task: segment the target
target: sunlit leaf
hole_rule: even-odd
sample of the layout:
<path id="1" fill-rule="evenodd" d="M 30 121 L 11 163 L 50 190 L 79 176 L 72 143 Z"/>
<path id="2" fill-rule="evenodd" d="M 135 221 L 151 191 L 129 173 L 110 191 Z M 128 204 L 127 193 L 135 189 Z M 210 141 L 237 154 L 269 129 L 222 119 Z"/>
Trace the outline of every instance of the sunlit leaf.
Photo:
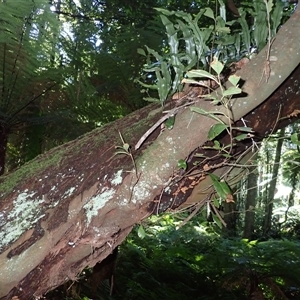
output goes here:
<path id="1" fill-rule="evenodd" d="M 213 69 L 218 75 L 221 74 L 221 73 L 224 68 L 224 64 L 223 64 L 219 61 L 218 61 L 217 57 L 214 57 L 214 58 L 210 65 Z"/>
<path id="2" fill-rule="evenodd" d="M 267 11 L 270 12 L 271 12 L 273 5 L 273 0 L 269 0 L 268 2 L 267 0 L 267 6 L 266 4 L 267 8 Z"/>
<path id="3" fill-rule="evenodd" d="M 222 200 L 226 200 L 229 195 L 232 195 L 231 191 L 229 187 L 225 181 L 220 181 L 220 178 L 217 176 L 213 174 L 209 174 L 210 177 L 213 183 L 214 188 L 218 195 Z"/>
<path id="4" fill-rule="evenodd" d="M 123 146 L 124 149 L 127 153 L 129 151 L 130 145 L 127 143 L 126 142 Z"/>
<path id="5" fill-rule="evenodd" d="M 199 70 L 192 70 L 187 72 L 186 75 L 187 77 L 192 78 L 209 78 L 215 81 L 217 81 L 216 77 L 208 72 L 207 71 L 198 69 Z"/>
<path id="6" fill-rule="evenodd" d="M 233 95 L 237 94 L 241 94 L 242 92 L 243 91 L 239 88 L 232 86 L 230 87 L 226 90 L 224 91 L 223 95 L 224 97 Z"/>
<path id="7" fill-rule="evenodd" d="M 232 86 L 236 86 L 240 79 L 240 76 L 235 75 L 231 75 L 232 76 L 229 76 L 228 80 L 234 85 Z"/>
<path id="8" fill-rule="evenodd" d="M 300 141 L 298 139 L 298 135 L 299 134 L 295 133 L 293 134 L 292 134 L 290 138 L 292 142 L 293 143 L 297 145 L 300 145 Z"/>
<path id="9" fill-rule="evenodd" d="M 142 225 L 140 225 L 138 229 L 138 233 L 137 231 L 138 235 L 138 237 L 142 239 L 145 238 L 146 234 L 144 229 Z"/>

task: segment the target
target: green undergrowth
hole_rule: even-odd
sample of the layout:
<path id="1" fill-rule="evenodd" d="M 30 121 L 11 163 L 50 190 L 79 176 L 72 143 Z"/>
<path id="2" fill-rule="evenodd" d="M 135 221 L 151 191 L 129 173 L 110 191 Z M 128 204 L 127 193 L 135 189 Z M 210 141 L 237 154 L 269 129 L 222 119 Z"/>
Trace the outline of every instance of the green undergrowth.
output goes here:
<path id="1" fill-rule="evenodd" d="M 131 233 L 125 242 L 121 245 L 114 280 L 114 294 L 109 297 L 109 284 L 105 280 L 99 287 L 95 296 L 90 294 L 90 287 L 84 279 L 80 283 L 76 283 L 79 287 L 76 296 L 69 296 L 64 299 L 152 299 L 268 299 L 300 299 L 299 289 L 300 285 L 300 242 L 296 240 L 270 240 L 262 242 L 237 239 L 225 239 L 215 232 L 214 227 L 201 225 L 194 221 L 177 230 L 174 217 L 167 215 L 162 218 L 153 217 L 146 226 L 144 239 L 138 238 L 138 227 Z"/>

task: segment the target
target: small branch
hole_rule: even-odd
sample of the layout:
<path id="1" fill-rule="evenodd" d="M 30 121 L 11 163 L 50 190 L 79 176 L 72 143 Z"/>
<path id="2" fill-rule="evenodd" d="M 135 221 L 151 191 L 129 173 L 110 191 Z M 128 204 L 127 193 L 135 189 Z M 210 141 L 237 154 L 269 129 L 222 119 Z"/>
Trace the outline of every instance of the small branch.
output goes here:
<path id="1" fill-rule="evenodd" d="M 177 114 L 181 109 L 186 107 L 189 106 L 195 102 L 193 101 L 174 108 L 174 109 L 171 110 L 166 112 L 167 114 L 165 115 L 160 119 L 148 130 L 147 130 L 139 140 L 135 146 L 135 150 L 138 150 L 148 137 L 164 122 L 171 117 Z"/>

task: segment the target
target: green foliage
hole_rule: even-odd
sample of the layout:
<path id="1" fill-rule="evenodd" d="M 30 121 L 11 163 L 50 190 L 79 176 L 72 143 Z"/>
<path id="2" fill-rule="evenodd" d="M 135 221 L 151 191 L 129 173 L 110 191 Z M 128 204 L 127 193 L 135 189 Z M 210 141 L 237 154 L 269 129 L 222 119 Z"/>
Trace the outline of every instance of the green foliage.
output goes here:
<path id="1" fill-rule="evenodd" d="M 206 10 L 202 9 L 194 17 L 189 13 L 169 11 L 164 9 L 157 9 L 160 13 L 161 19 L 166 29 L 166 33 L 168 38 L 168 45 L 163 50 L 164 54 L 160 55 L 158 52 L 146 47 L 147 53 L 142 49 L 139 49 L 139 53 L 146 57 L 147 64 L 144 70 L 150 78 L 155 75 L 155 84 L 148 84 L 138 81 L 146 88 L 145 93 L 150 89 L 157 90 L 159 98 L 148 97 L 144 100 L 155 102 L 164 103 L 168 96 L 169 96 L 182 88 L 181 81 L 186 71 L 199 64 L 201 60 L 205 63 L 205 56 L 209 50 L 206 45 L 212 31 L 212 29 L 199 27 L 199 20 Z M 181 40 L 185 41 L 182 44 Z"/>
<path id="2" fill-rule="evenodd" d="M 200 9 L 198 13 L 194 15 L 187 12 L 179 11 L 174 11 L 158 8 L 159 13 L 167 35 L 168 43 L 164 46 L 160 52 L 154 50 L 146 46 L 147 53 L 144 49 L 139 49 L 138 52 L 145 57 L 147 63 L 144 69 L 148 79 L 152 79 L 152 84 L 138 80 L 138 82 L 146 89 L 142 91 L 149 94 L 149 90 L 156 90 L 158 94 L 158 98 L 154 96 L 150 95 L 144 98 L 146 101 L 157 102 L 163 104 L 169 96 L 182 89 L 182 80 L 186 72 L 194 68 L 208 69 L 208 63 L 214 55 L 220 60 L 225 62 L 236 61 L 245 56 L 251 57 L 252 53 L 259 51 L 274 37 L 279 27 L 283 21 L 283 11 L 284 5 L 282 1 L 275 1 L 274 5 L 272 0 L 264 3 L 263 1 L 245 2 L 240 11 L 240 16 L 237 20 L 227 21 L 226 19 L 225 6 L 223 1 L 219 1 L 220 7 L 220 15 L 214 13 L 210 7 Z M 234 92 L 232 87 L 231 95 L 239 92 Z M 215 69 L 218 75 L 220 70 Z"/>
<path id="3" fill-rule="evenodd" d="M 103 285 L 98 291 L 99 295 L 95 299 L 188 299 L 237 299 L 287 299 L 285 293 L 300 285 L 300 246 L 299 241 L 273 240 L 263 242 L 221 238 L 210 230 L 205 224 L 200 216 L 176 231 L 176 226 L 181 223 L 170 215 L 154 216 L 143 226 L 143 240 L 139 237 L 141 229 L 140 225 L 131 233 L 121 248 L 115 276 L 115 292 L 112 297 L 108 296 L 107 285 Z M 81 295 L 89 295 L 89 291 L 83 280 L 81 291 Z"/>
<path id="4" fill-rule="evenodd" d="M 177 231 L 169 227 L 161 227 L 157 224 L 148 228 L 148 237 L 141 242 L 132 236 L 122 248 L 122 255 L 131 272 L 126 284 L 128 289 L 134 283 L 136 290 L 130 289 L 131 293 L 125 296 L 121 293 L 123 299 L 137 299 L 138 295 L 144 299 L 157 299 L 162 297 L 168 299 L 211 299 L 245 299 L 252 296 L 256 293 L 262 293 L 265 299 L 284 299 L 284 291 L 294 286 L 299 286 L 299 263 L 300 251 L 298 242 L 280 241 L 256 242 L 248 242 L 244 240 L 234 240 L 222 239 L 204 234 L 203 227 L 195 226 L 181 229 Z M 120 278 L 122 273 L 126 276 L 126 270 L 122 267 L 121 258 L 119 264 Z M 132 259 L 129 253 L 134 253 L 138 256 Z M 122 299 L 116 294 L 115 299 Z M 201 228 L 201 232 L 196 232 Z"/>
<path id="5" fill-rule="evenodd" d="M 283 19 L 283 9 L 284 5 L 283 1 L 275 1 L 275 5 L 272 0 L 271 0 L 267 2 L 267 5 L 262 1 L 245 2 L 245 6 L 240 9 L 240 15 L 239 22 L 242 29 L 242 39 L 249 56 L 253 48 L 257 49 L 259 52 L 265 46 L 268 39 L 268 24 L 266 21 L 268 18 L 267 11 L 267 7 L 270 11 L 271 31 L 271 35 L 270 39 L 275 36 L 276 33 L 280 24 L 282 24 Z M 253 17 L 253 24 L 249 24 L 249 15 Z M 245 52 L 241 48 L 239 52 Z"/>

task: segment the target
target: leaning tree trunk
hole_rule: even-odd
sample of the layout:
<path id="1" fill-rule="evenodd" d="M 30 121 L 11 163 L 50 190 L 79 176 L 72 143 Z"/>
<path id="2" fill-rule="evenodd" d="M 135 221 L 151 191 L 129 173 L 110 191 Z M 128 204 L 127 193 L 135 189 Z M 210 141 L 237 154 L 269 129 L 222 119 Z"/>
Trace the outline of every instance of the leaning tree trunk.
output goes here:
<path id="1" fill-rule="evenodd" d="M 208 131 L 216 121 L 193 113 L 188 109 L 182 109 L 177 115 L 174 129 L 160 133 L 160 127 L 151 135 L 138 151 L 128 149 L 128 144 L 134 146 L 142 135 L 160 118 L 162 109 L 153 104 L 126 117 L 85 135 L 81 138 L 56 148 L 33 160 L 14 172 L 0 178 L 0 295 L 1 299 L 10 299 L 16 295 L 22 300 L 38 297 L 69 279 L 76 280 L 78 274 L 85 266 L 93 266 L 111 253 L 113 249 L 123 241 L 134 225 L 153 213 L 180 206 L 183 202 L 195 203 L 207 198 L 207 194 L 212 192 L 211 183 L 205 179 L 208 171 L 216 170 L 222 174 L 232 167 L 225 164 L 222 155 L 213 161 L 206 160 L 194 168 L 207 138 Z M 300 47 L 298 36 L 300 30 L 299 13 L 298 10 L 282 28 L 272 44 L 271 55 L 276 55 L 278 59 L 270 64 L 272 73 L 267 84 L 261 84 L 260 80 L 263 66 L 266 58 L 264 50 L 239 73 L 245 81 L 243 88 L 248 97 L 233 100 L 233 113 L 235 121 L 244 116 L 248 126 L 252 127 L 256 135 L 253 140 L 260 140 L 278 126 L 284 126 L 298 117 L 295 111 L 300 111 L 300 104 L 298 100 L 300 89 L 300 68 L 294 69 L 299 65 L 300 57 L 294 54 Z M 244 142 L 238 142 L 234 148 L 233 157 L 242 157 L 245 150 L 251 147 L 252 140 Z M 205 110 L 218 110 L 226 114 L 227 110 L 221 106 L 215 107 L 209 102 L 200 100 L 196 105 Z M 176 169 L 179 159 L 187 159 L 188 170 L 195 169 L 186 176 Z M 227 135 L 221 143 L 228 143 L 231 139 Z M 169 103 L 165 109 L 170 109 L 173 104 Z M 116 156 L 116 150 L 124 153 Z M 236 125 L 244 126 L 237 121 Z"/>
<path id="2" fill-rule="evenodd" d="M 268 199 L 265 210 L 265 215 L 264 219 L 263 232 L 265 236 L 271 228 L 272 215 L 273 209 L 273 204 L 276 186 L 277 179 L 278 175 L 280 161 L 282 148 L 283 144 L 283 138 L 285 133 L 285 129 L 284 128 L 280 130 L 280 132 L 278 136 L 278 141 L 277 143 L 275 157 L 273 166 L 272 177 L 269 187 L 268 194 Z"/>

